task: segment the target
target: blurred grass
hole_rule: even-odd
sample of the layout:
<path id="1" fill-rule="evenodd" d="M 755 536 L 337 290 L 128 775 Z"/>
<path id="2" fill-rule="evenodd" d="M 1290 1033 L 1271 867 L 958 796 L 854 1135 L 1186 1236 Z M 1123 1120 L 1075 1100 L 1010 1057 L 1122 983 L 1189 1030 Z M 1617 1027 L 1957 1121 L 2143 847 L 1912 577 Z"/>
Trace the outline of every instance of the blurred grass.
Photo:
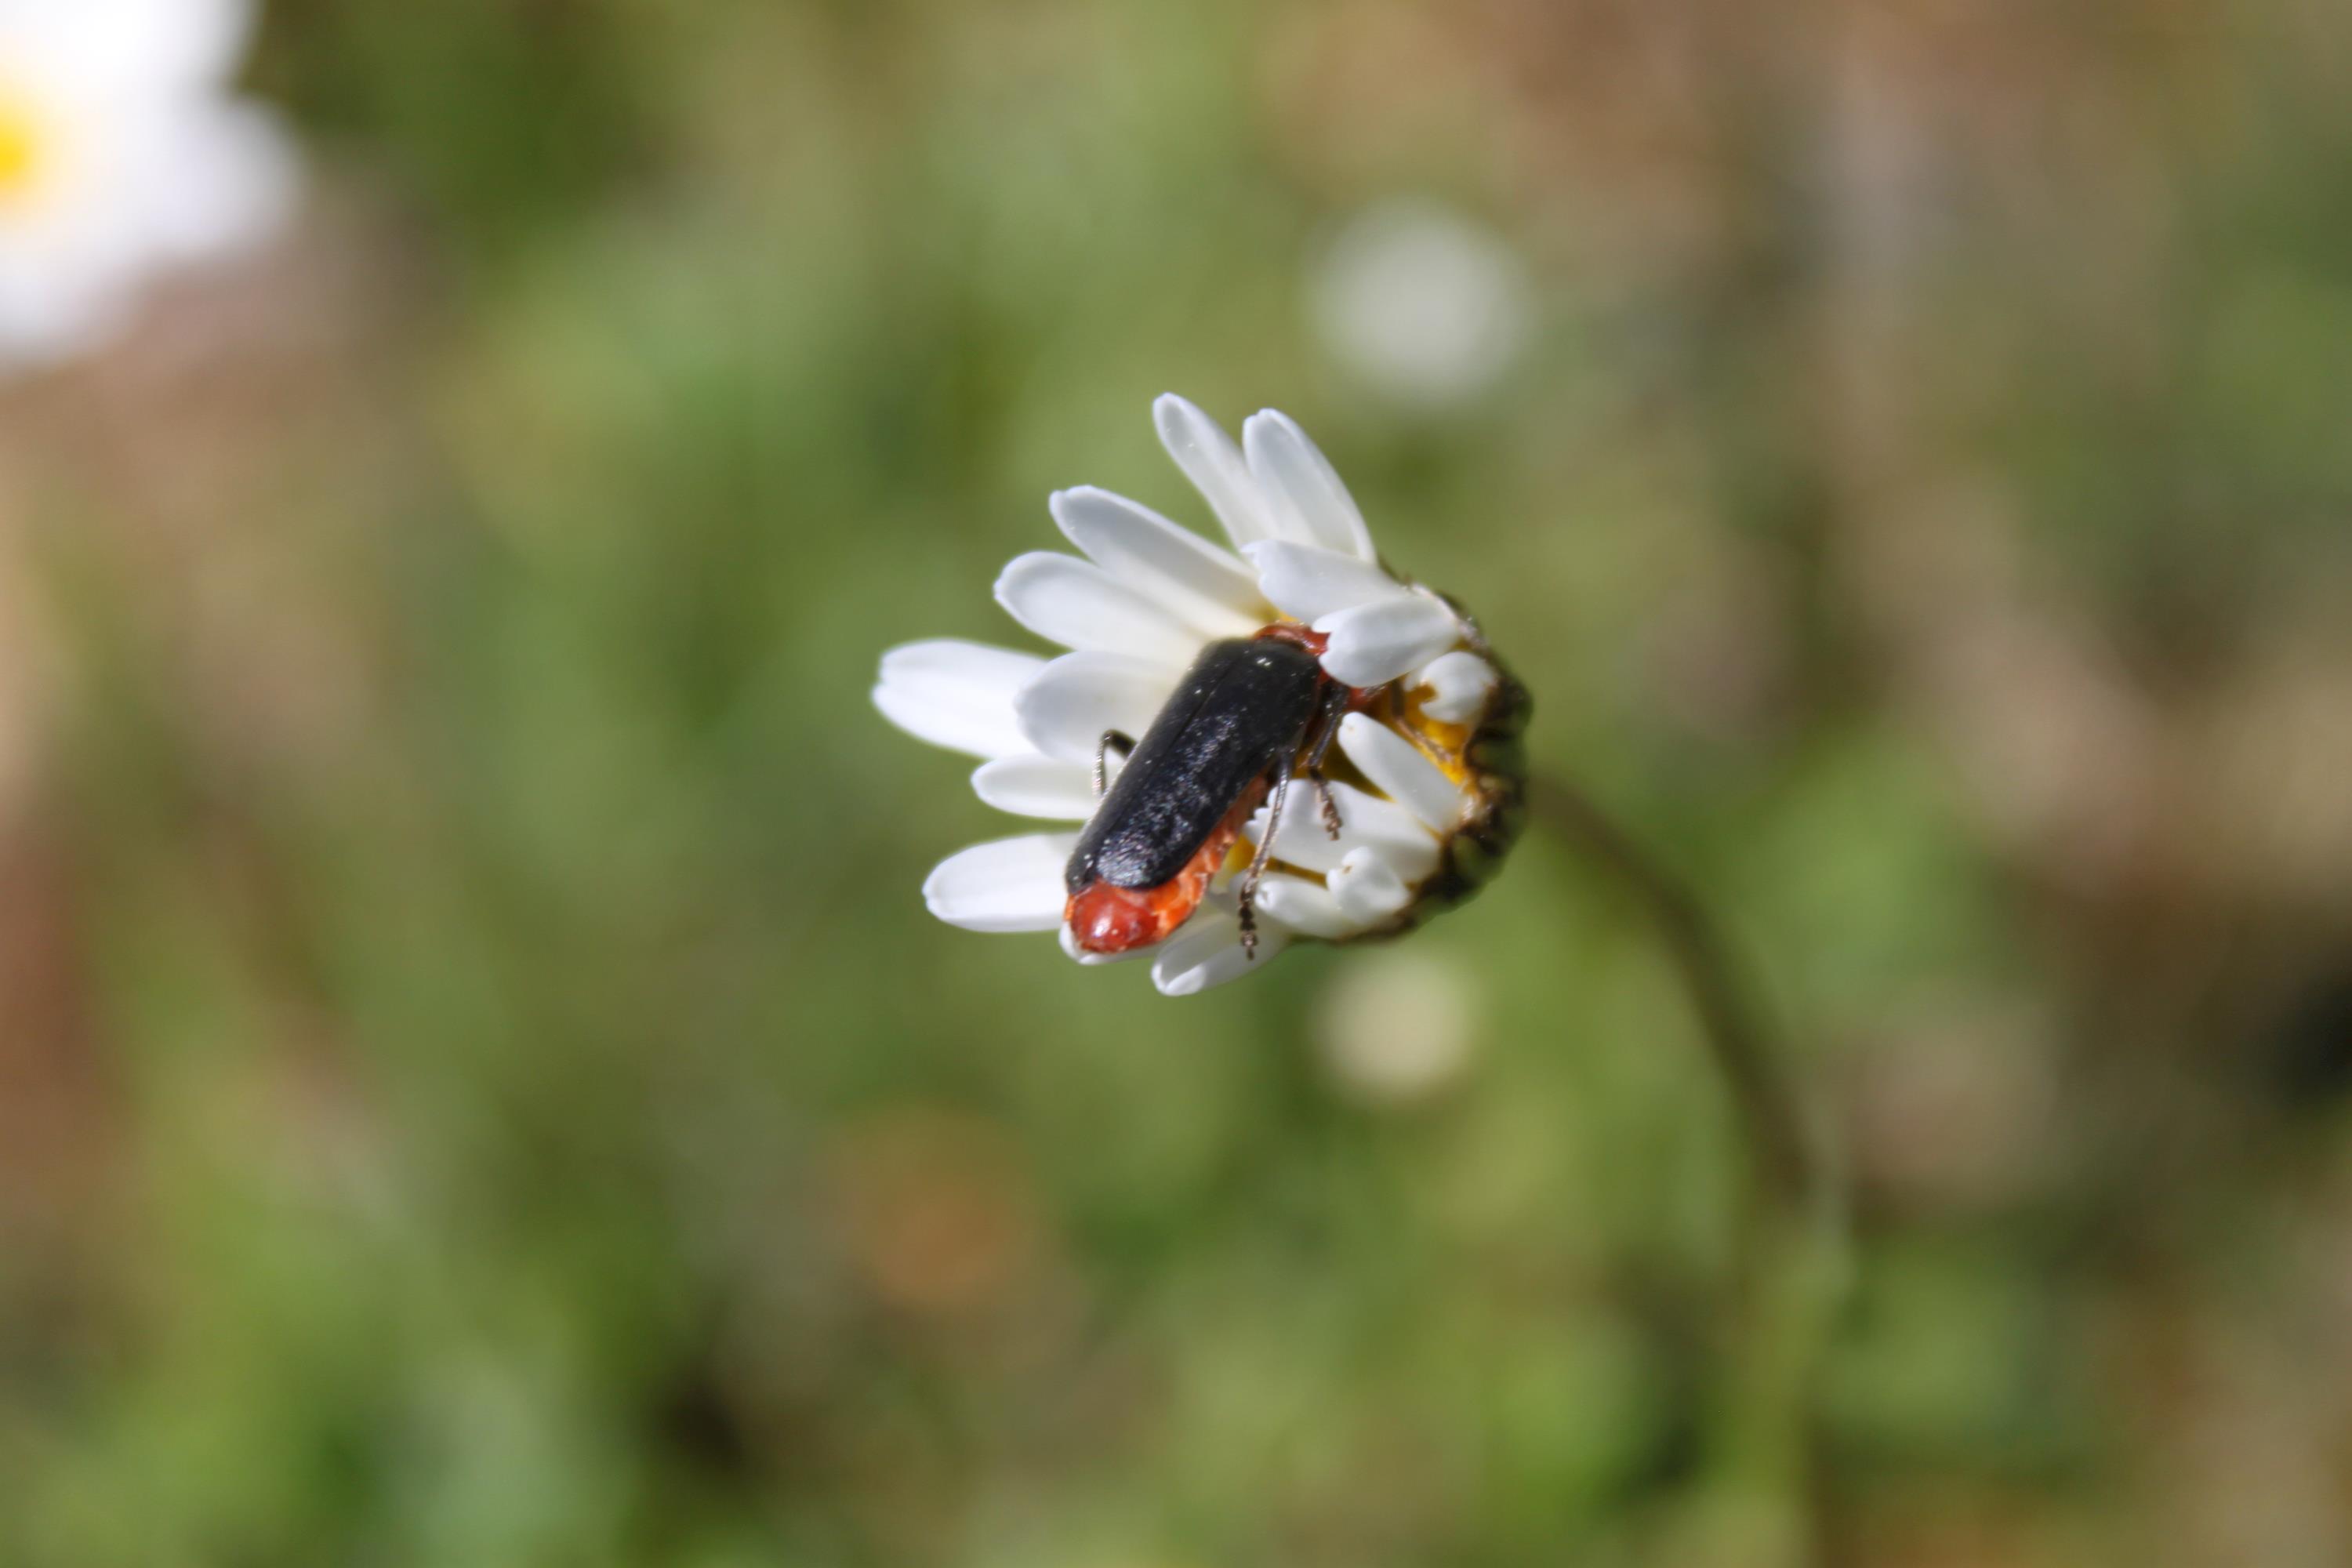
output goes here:
<path id="1" fill-rule="evenodd" d="M 1821 1493 L 1837 1561 L 1889 1564 L 2339 1561 L 2352 1370 L 2336 1318 L 2351 1226 L 2337 1111 L 2260 1081 L 2256 1026 L 2343 963 L 2352 879 L 2341 834 L 2272 810 L 2269 784 L 2345 754 L 2320 727 L 2223 733 L 2210 714 L 2263 711 L 2276 670 L 2344 700 L 2351 127 L 2340 26 L 2289 4 L 2102 19 L 1957 6 L 1868 17 L 1808 7 L 1762 26 L 1729 7 L 876 5 L 309 2 L 273 7 L 255 79 L 312 137 L 320 191 L 272 331 L 243 334 L 233 284 L 210 359 L 122 363 L 10 395 L 10 566 L 30 582 L 53 691 L 6 834 L 9 1012 L 0 1135 L 0 1560 L 41 1567 L 155 1563 L 1239 1564 L 1693 1561 L 1722 1290 L 1736 1252 L 1738 1149 L 1669 974 L 1630 914 L 1553 847 L 1531 841 L 1496 889 L 1413 939 L 1475 986 L 1475 1052 L 1461 1080 L 1401 1109 L 1354 1099 L 1315 1046 L 1327 995 L 1379 954 L 1308 951 L 1197 1001 L 929 921 L 916 889 L 951 847 L 1012 830 L 865 700 L 881 647 L 935 634 L 1020 641 L 985 591 L 1012 553 L 1052 544 L 1045 493 L 1097 482 L 1204 523 L 1150 437 L 1149 399 L 1175 387 L 1226 419 L 1281 405 L 1324 441 L 1398 565 L 1461 595 L 1538 693 L 1537 755 L 1586 781 L 1724 902 L 1852 1144 L 1864 1245 L 1823 1398 Z M 1433 191 L 1493 225 L 1526 258 L 1542 306 L 1502 384 L 1435 415 L 1384 404 L 1317 342 L 1303 302 L 1334 224 L 1391 190 Z"/>

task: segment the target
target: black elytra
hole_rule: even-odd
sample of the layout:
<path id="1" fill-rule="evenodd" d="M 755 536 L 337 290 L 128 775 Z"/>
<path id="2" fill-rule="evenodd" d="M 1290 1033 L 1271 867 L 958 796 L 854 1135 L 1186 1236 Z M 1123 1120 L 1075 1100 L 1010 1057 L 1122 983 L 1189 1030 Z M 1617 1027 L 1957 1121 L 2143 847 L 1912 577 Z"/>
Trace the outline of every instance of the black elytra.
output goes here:
<path id="1" fill-rule="evenodd" d="M 1286 775 L 1323 704 L 1326 678 L 1316 654 L 1295 641 L 1268 637 L 1221 640 L 1207 646 L 1153 721 L 1078 840 L 1066 870 L 1066 885 L 1074 895 L 1097 881 L 1135 890 L 1160 887 L 1182 872 L 1232 812 L 1259 783 Z"/>

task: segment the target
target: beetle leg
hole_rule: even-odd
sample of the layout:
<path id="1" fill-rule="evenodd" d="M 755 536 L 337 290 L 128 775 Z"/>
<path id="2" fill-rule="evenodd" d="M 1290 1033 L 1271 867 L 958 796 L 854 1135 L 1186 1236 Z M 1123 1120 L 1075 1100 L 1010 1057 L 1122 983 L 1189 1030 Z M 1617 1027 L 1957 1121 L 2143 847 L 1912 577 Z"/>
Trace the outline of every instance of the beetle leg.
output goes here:
<path id="1" fill-rule="evenodd" d="M 1335 842 L 1340 838 L 1343 826 L 1336 801 L 1326 780 L 1318 773 L 1311 781 L 1318 797 L 1320 820 L 1328 838 Z"/>
<path id="2" fill-rule="evenodd" d="M 1098 801 L 1108 789 L 1107 759 L 1109 751 L 1116 746 L 1123 760 L 1131 755 L 1136 743 L 1132 738 L 1117 730 L 1107 730 L 1099 737 L 1093 772 L 1093 786 L 1095 796 Z"/>
<path id="3" fill-rule="evenodd" d="M 1320 819 L 1328 837 L 1337 842 L 1340 836 L 1342 825 L 1337 805 L 1322 770 L 1323 762 L 1349 705 L 1349 689 L 1334 684 L 1322 700 L 1322 705 L 1315 721 L 1314 737 L 1307 749 L 1302 770 L 1316 792 Z"/>
<path id="4" fill-rule="evenodd" d="M 1401 717 L 1391 726 L 1432 762 L 1443 765 L 1448 758 L 1458 757 L 1461 753 L 1448 747 L 1408 718 Z"/>
<path id="5" fill-rule="evenodd" d="M 1267 803 L 1267 827 L 1238 887 L 1238 915 L 1242 944 L 1246 957 L 1254 961 L 1257 942 L 1255 910 L 1255 893 L 1270 862 L 1292 774 L 1289 765 L 1279 760 L 1274 765 L 1274 779 Z"/>

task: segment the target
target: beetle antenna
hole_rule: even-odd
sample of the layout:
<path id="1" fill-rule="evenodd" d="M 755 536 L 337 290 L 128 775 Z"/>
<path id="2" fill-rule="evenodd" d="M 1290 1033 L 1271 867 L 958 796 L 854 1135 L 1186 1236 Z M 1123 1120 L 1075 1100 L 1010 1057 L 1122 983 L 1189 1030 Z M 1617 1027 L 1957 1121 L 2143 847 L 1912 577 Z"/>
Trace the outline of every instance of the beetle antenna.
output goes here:
<path id="1" fill-rule="evenodd" d="M 1319 816 L 1328 837 L 1335 842 L 1340 837 L 1342 824 L 1337 804 L 1321 768 L 1339 726 L 1349 706 L 1352 695 L 1349 688 L 1334 684 L 1325 695 L 1316 722 L 1316 733 L 1307 751 L 1303 771 L 1316 791 Z"/>
<path id="2" fill-rule="evenodd" d="M 1272 850 L 1279 827 L 1292 774 L 1290 767 L 1278 762 L 1268 800 L 1268 826 L 1239 885 L 1238 910 L 1242 944 L 1246 957 L 1254 961 L 1257 943 L 1255 911 L 1255 896 L 1260 883 L 1272 858 Z"/>

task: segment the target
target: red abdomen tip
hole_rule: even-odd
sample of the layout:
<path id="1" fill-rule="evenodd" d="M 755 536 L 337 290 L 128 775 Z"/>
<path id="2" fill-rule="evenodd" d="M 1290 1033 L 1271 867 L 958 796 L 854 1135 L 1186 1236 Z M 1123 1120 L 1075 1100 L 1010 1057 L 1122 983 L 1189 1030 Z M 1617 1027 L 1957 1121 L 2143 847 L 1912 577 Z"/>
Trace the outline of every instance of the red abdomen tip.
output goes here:
<path id="1" fill-rule="evenodd" d="M 1091 953 L 1114 954 L 1133 951 L 1162 941 L 1190 914 L 1198 902 L 1197 891 L 1190 900 L 1169 896 L 1179 891 L 1171 886 L 1147 889 L 1126 889 L 1097 881 L 1072 896 L 1066 906 L 1066 919 L 1077 947 Z"/>
<path id="2" fill-rule="evenodd" d="M 1244 791 L 1220 825 L 1181 871 L 1166 882 L 1151 888 L 1131 889 L 1096 880 L 1070 897 L 1066 905 L 1065 921 L 1078 949 L 1089 952 L 1108 955 L 1135 951 L 1166 940 L 1198 910 L 1213 875 L 1223 863 L 1241 827 L 1267 792 L 1262 779 Z"/>

